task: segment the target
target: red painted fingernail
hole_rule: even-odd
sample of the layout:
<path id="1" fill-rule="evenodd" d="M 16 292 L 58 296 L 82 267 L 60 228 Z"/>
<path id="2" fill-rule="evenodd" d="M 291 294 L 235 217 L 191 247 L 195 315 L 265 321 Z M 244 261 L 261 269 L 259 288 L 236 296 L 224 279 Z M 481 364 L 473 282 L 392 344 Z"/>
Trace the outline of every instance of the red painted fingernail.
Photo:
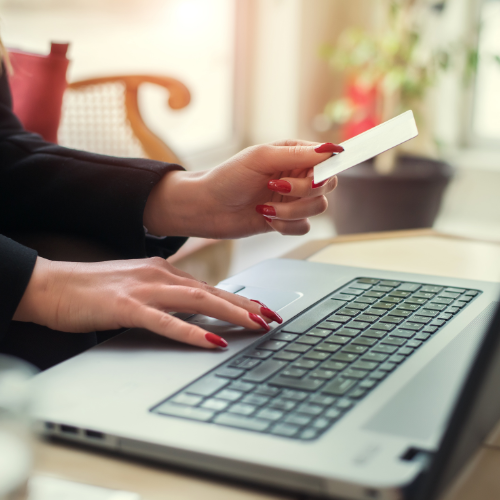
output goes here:
<path id="1" fill-rule="evenodd" d="M 270 217 L 276 217 L 276 211 L 274 207 L 267 205 L 257 205 L 256 207 L 256 211 L 260 214 Z"/>
<path id="2" fill-rule="evenodd" d="M 312 188 L 318 188 L 323 186 L 327 183 L 329 179 L 327 179 L 321 182 L 316 184 L 313 179 L 312 183 Z"/>
<path id="3" fill-rule="evenodd" d="M 206 340 L 210 342 L 211 343 L 224 348 L 228 346 L 228 342 L 226 340 L 219 336 L 212 333 L 206 333 L 205 336 Z"/>
<path id="4" fill-rule="evenodd" d="M 268 222 L 270 223 L 274 220 L 268 217 L 264 216 L 264 219 Z"/>
<path id="5" fill-rule="evenodd" d="M 264 319 L 259 316 L 258 315 L 253 313 L 249 313 L 249 316 L 251 320 L 258 324 L 267 331 L 268 331 L 271 329 Z"/>
<path id="6" fill-rule="evenodd" d="M 290 193 L 292 188 L 291 184 L 287 181 L 281 180 L 270 180 L 268 183 L 268 189 L 270 190 L 279 192 L 284 193 Z"/>
<path id="7" fill-rule="evenodd" d="M 264 306 L 262 307 L 261 308 L 261 314 L 274 321 L 280 324 L 283 322 L 283 319 L 275 312 Z"/>
<path id="8" fill-rule="evenodd" d="M 321 153 L 339 153 L 344 151 L 344 149 L 342 146 L 331 143 L 324 143 L 314 148 L 314 152 Z"/>

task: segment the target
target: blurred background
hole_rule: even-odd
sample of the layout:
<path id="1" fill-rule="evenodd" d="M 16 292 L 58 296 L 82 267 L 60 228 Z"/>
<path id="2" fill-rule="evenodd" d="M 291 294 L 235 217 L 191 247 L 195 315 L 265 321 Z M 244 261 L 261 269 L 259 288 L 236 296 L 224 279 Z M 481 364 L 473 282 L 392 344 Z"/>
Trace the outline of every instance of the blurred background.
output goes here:
<path id="1" fill-rule="evenodd" d="M 451 167 L 431 203 L 416 188 L 420 180 L 407 180 L 408 188 L 425 205 L 433 204 L 436 213 L 429 224 L 439 230 L 481 239 L 500 241 L 500 0 L 349 0 L 126 0 L 0 0 L 0 32 L 6 47 L 47 54 L 52 42 L 70 42 L 68 82 L 97 77 L 120 75 L 163 75 L 179 79 L 190 90 L 191 102 L 177 111 L 167 108 L 165 88 L 146 82 L 139 89 L 139 110 L 149 128 L 172 149 L 187 169 L 210 169 L 248 145 L 294 137 L 318 142 L 339 142 L 409 108 L 416 112 L 420 133 L 420 140 L 376 165 L 369 166 L 371 176 L 383 181 L 406 175 L 403 166 L 394 166 L 403 155 L 422 155 L 428 164 L 445 163 Z M 337 199 L 328 213 L 313 220 L 311 232 L 305 237 L 283 237 L 277 234 L 260 235 L 234 243 L 230 274 L 263 259 L 278 256 L 308 240 L 358 231 L 356 224 L 335 221 L 336 212 L 349 212 L 354 219 L 363 219 L 356 207 Z M 403 209 L 390 205 L 389 213 L 416 212 L 414 204 Z M 348 199 L 361 204 L 356 185 Z M 418 221 L 387 229 L 418 227 Z M 363 230 L 387 228 L 380 222 Z M 396 194 L 400 188 L 390 185 L 388 192 Z M 352 184 L 354 173 L 343 185 Z"/>

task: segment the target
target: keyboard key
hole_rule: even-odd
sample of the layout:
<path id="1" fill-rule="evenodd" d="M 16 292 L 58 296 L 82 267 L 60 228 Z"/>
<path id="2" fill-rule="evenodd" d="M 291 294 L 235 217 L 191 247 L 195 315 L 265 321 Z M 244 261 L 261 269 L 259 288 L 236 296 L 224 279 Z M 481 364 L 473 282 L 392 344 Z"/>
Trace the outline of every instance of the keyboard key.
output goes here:
<path id="1" fill-rule="evenodd" d="M 359 310 L 347 308 L 341 308 L 337 313 L 337 314 L 342 315 L 349 316 L 353 317 L 358 315 L 359 314 Z"/>
<path id="2" fill-rule="evenodd" d="M 321 390 L 321 392 L 335 396 L 342 396 L 348 391 L 358 382 L 354 379 L 346 378 L 340 376 L 329 383 Z"/>
<path id="3" fill-rule="evenodd" d="M 311 336 L 309 335 L 305 335 L 296 340 L 296 344 L 300 344 L 315 345 L 319 343 L 322 339 L 319 337 Z M 332 333 L 329 331 L 327 331 L 327 334 L 329 335 Z"/>
<path id="4" fill-rule="evenodd" d="M 438 293 L 444 288 L 439 286 L 425 285 L 427 286 L 423 286 L 420 290 L 422 292 Z"/>
<path id="5" fill-rule="evenodd" d="M 341 325 L 343 324 L 333 322 L 325 321 L 321 323 L 320 323 L 317 328 L 330 330 L 330 332 L 338 329 L 343 326 Z"/>
<path id="6" fill-rule="evenodd" d="M 379 381 L 383 379 L 387 374 L 387 372 L 378 370 L 374 372 L 372 372 L 369 374 L 369 378 Z"/>
<path id="7" fill-rule="evenodd" d="M 282 397 L 284 398 L 291 399 L 295 401 L 302 401 L 306 399 L 309 395 L 309 393 L 301 391 L 286 389 L 282 392 Z"/>
<path id="8" fill-rule="evenodd" d="M 353 406 L 353 402 L 347 398 L 342 398 L 336 403 L 336 407 L 340 409 L 345 410 L 350 408 Z"/>
<path id="9" fill-rule="evenodd" d="M 315 368 L 319 364 L 317 361 L 302 359 L 292 365 L 293 368 L 298 368 L 308 370 Z"/>
<path id="10" fill-rule="evenodd" d="M 469 290 L 465 292 L 465 295 L 468 296 L 474 296 L 478 295 L 479 292 L 474 290 Z"/>
<path id="11" fill-rule="evenodd" d="M 391 311 L 390 315 L 384 317 L 384 322 L 387 323 L 397 325 L 403 321 L 404 320 L 400 317 L 398 317 L 392 316 L 392 312 Z"/>
<path id="12" fill-rule="evenodd" d="M 400 285 L 401 283 L 401 282 L 389 280 L 384 280 L 386 281 L 381 281 L 379 284 L 382 286 L 391 287 L 389 288 L 394 288 Z"/>
<path id="13" fill-rule="evenodd" d="M 422 331 L 422 332 L 427 333 L 431 333 L 431 334 L 436 332 L 438 328 L 437 326 L 426 326 Z"/>
<path id="14" fill-rule="evenodd" d="M 226 400 L 231 401 L 233 402 L 238 400 L 243 396 L 243 392 L 228 389 L 224 389 L 216 394 L 217 398 Z"/>
<path id="15" fill-rule="evenodd" d="M 438 296 L 440 297 L 454 299 L 458 298 L 461 295 L 457 293 L 449 293 L 445 291 Z"/>
<path id="16" fill-rule="evenodd" d="M 342 415 L 342 413 L 339 409 L 335 408 L 330 408 L 325 412 L 324 417 L 328 418 L 332 420 L 337 419 Z"/>
<path id="17" fill-rule="evenodd" d="M 326 343 L 326 340 L 325 342 L 319 345 L 315 346 L 314 351 L 319 351 L 323 352 L 332 353 L 338 351 L 341 347 L 342 346 L 338 344 Z"/>
<path id="18" fill-rule="evenodd" d="M 332 355 L 330 359 L 334 361 L 338 361 L 342 362 L 349 363 L 356 360 L 359 357 L 356 355 L 343 352 L 339 352 L 341 353 L 336 353 Z"/>
<path id="19" fill-rule="evenodd" d="M 427 301 L 426 299 L 409 297 L 405 302 L 407 304 L 413 304 L 422 305 L 426 303 Z"/>
<path id="20" fill-rule="evenodd" d="M 398 350 L 398 354 L 406 356 L 411 355 L 414 351 L 414 349 L 406 346 L 404 347 L 403 347 Z"/>
<path id="21" fill-rule="evenodd" d="M 397 365 L 398 364 L 394 363 L 388 361 L 380 365 L 379 369 L 383 371 L 389 372 L 393 370 Z"/>
<path id="22" fill-rule="evenodd" d="M 351 295 L 344 293 L 336 293 L 329 298 L 334 299 L 335 299 L 343 301 L 352 301 L 355 297 L 356 299 L 356 295 Z"/>
<path id="23" fill-rule="evenodd" d="M 219 399 L 211 398 L 212 399 L 205 400 L 201 407 L 212 410 L 216 411 L 220 411 L 224 410 L 228 407 L 230 403 Z"/>
<path id="24" fill-rule="evenodd" d="M 314 379 L 310 378 L 302 379 L 296 379 L 279 376 L 277 376 L 269 382 L 271 385 L 304 391 L 308 391 L 310 392 L 315 391 L 324 384 L 324 380 L 320 379 Z"/>
<path id="25" fill-rule="evenodd" d="M 348 324 L 348 327 L 352 329 L 356 329 L 363 330 L 371 326 L 371 324 L 367 322 L 357 321 L 353 321 Z"/>
<path id="26" fill-rule="evenodd" d="M 432 304 L 436 304 L 447 305 L 451 304 L 453 301 L 453 299 L 448 299 L 440 297 L 436 297 L 438 298 L 433 299 Z"/>
<path id="27" fill-rule="evenodd" d="M 356 345 L 348 345 L 342 349 L 342 353 L 358 354 L 362 354 L 366 352 L 368 349 L 367 347 Z"/>
<path id="28" fill-rule="evenodd" d="M 381 316 L 385 315 L 386 311 L 386 310 L 379 309 L 373 308 L 371 308 L 366 311 L 367 314 L 377 316 Z"/>
<path id="29" fill-rule="evenodd" d="M 300 414 L 293 413 L 289 415 L 288 415 L 284 418 L 284 422 L 285 422 L 299 426 L 304 426 L 308 424 L 312 419 L 312 417 L 304 414 Z"/>
<path id="30" fill-rule="evenodd" d="M 384 339 L 380 341 L 380 343 L 385 345 L 385 344 L 389 345 L 398 346 L 398 347 L 403 345 L 406 343 L 406 339 L 398 337 L 390 336 L 389 336 Z"/>
<path id="31" fill-rule="evenodd" d="M 428 323 L 433 319 L 425 316 L 413 315 L 411 319 L 413 323 L 417 323 L 426 324 Z"/>
<path id="32" fill-rule="evenodd" d="M 400 329 L 399 328 L 391 332 L 391 336 L 396 337 L 398 337 L 408 339 L 413 337 L 416 333 L 416 332 L 412 330 L 408 330 Z"/>
<path id="33" fill-rule="evenodd" d="M 359 321 L 364 321 L 362 322 L 372 323 L 378 320 L 379 318 L 379 316 L 373 315 L 363 314 L 356 319 Z"/>
<path id="34" fill-rule="evenodd" d="M 447 308 L 445 312 L 450 314 L 454 314 L 458 313 L 460 309 L 457 307 L 453 307 L 451 306 Z"/>
<path id="35" fill-rule="evenodd" d="M 374 304 L 373 303 L 373 307 L 378 309 L 389 310 L 395 307 L 394 303 L 393 305 L 392 303 L 380 301 Z"/>
<path id="36" fill-rule="evenodd" d="M 358 335 L 359 335 L 360 331 L 355 329 L 352 329 L 344 327 L 337 331 L 336 334 L 340 336 L 355 337 Z"/>
<path id="37" fill-rule="evenodd" d="M 256 406 L 262 406 L 267 403 L 270 399 L 270 396 L 268 396 L 257 394 L 253 393 L 255 394 L 251 394 L 244 396 L 241 402 L 246 404 L 250 404 Z"/>
<path id="38" fill-rule="evenodd" d="M 337 371 L 322 369 L 317 369 L 319 370 L 315 370 L 310 373 L 310 377 L 322 379 L 327 380 L 329 380 L 336 376 L 338 373 Z"/>
<path id="39" fill-rule="evenodd" d="M 364 294 L 365 297 L 380 298 L 384 296 L 385 294 L 385 292 L 377 291 L 369 291 Z"/>
<path id="40" fill-rule="evenodd" d="M 360 295 L 364 293 L 364 291 L 365 290 L 356 288 L 350 287 L 344 289 L 340 292 L 352 295 Z"/>
<path id="41" fill-rule="evenodd" d="M 432 304 L 428 304 L 423 308 L 419 310 L 418 315 L 422 316 L 426 316 L 432 318 L 438 315 L 440 310 L 436 310 L 432 309 L 431 310 Z"/>
<path id="42" fill-rule="evenodd" d="M 311 347 L 311 346 L 312 345 L 292 343 L 294 344 L 289 344 L 285 349 L 285 351 L 288 351 L 298 353 L 303 353 L 308 351 Z"/>
<path id="43" fill-rule="evenodd" d="M 155 410 L 155 412 L 165 415 L 185 418 L 192 419 L 200 421 L 206 421 L 211 420 L 215 413 L 214 411 L 198 407 L 194 407 L 174 404 L 167 402 L 162 405 Z"/>
<path id="44" fill-rule="evenodd" d="M 244 357 L 240 357 L 233 361 L 230 365 L 232 367 L 236 367 L 242 369 L 250 369 L 254 367 L 260 363 L 261 362 L 257 359 Z"/>
<path id="45" fill-rule="evenodd" d="M 409 322 L 408 321 L 399 326 L 401 329 L 405 329 L 415 331 L 419 331 L 423 326 L 423 325 L 419 323 Z"/>
<path id="46" fill-rule="evenodd" d="M 286 369 L 281 372 L 281 376 L 285 377 L 300 378 L 305 375 L 306 372 L 307 374 L 307 370 L 290 368 Z"/>
<path id="47" fill-rule="evenodd" d="M 232 368 L 228 367 L 225 367 L 218 369 L 215 373 L 216 376 L 221 377 L 232 379 L 236 379 L 240 377 L 241 375 L 245 373 L 245 371 L 241 369 Z"/>
<path id="48" fill-rule="evenodd" d="M 171 400 L 172 403 L 181 404 L 189 406 L 195 406 L 199 404 L 203 399 L 201 396 L 197 396 L 183 393 L 179 394 L 173 398 Z"/>
<path id="49" fill-rule="evenodd" d="M 385 296 L 383 299 L 384 302 L 390 302 L 388 303 L 399 304 L 401 301 L 402 303 L 403 298 L 399 297 Z"/>
<path id="50" fill-rule="evenodd" d="M 228 389 L 236 390 L 238 391 L 245 392 L 249 392 L 255 388 L 255 384 L 240 381 L 236 381 L 231 383 L 228 387 Z"/>
<path id="51" fill-rule="evenodd" d="M 342 336 L 337 333 L 333 335 L 332 335 L 325 340 L 325 342 L 330 343 L 338 344 L 340 345 L 344 345 L 348 343 L 352 339 L 349 337 Z"/>
<path id="52" fill-rule="evenodd" d="M 419 340 L 423 341 L 427 340 L 430 336 L 430 334 L 428 333 L 420 332 L 422 333 L 418 333 L 414 338 L 415 340 Z"/>
<path id="53" fill-rule="evenodd" d="M 291 400 L 281 399 L 275 399 L 268 404 L 268 408 L 274 409 L 286 412 L 288 412 L 292 410 L 296 407 L 297 403 L 297 402 Z"/>
<path id="54" fill-rule="evenodd" d="M 361 388 L 355 388 L 348 394 L 350 398 L 359 399 L 363 397 L 367 392 L 367 391 Z"/>
<path id="55" fill-rule="evenodd" d="M 449 287 L 444 290 L 445 293 L 456 293 L 461 294 L 465 292 L 466 290 L 462 288 L 459 288 Z"/>
<path id="56" fill-rule="evenodd" d="M 343 307 L 347 303 L 342 301 L 330 299 L 326 299 L 315 306 L 281 329 L 285 332 L 300 334 L 304 333 L 314 326 L 324 318 L 331 315 L 337 310 Z"/>
<path id="57" fill-rule="evenodd" d="M 379 283 L 379 281 L 378 279 L 370 278 L 360 278 L 356 281 L 359 283 L 364 283 L 372 285 Z"/>
<path id="58" fill-rule="evenodd" d="M 315 439 L 318 435 L 320 431 L 316 430 L 318 429 L 309 428 L 304 430 L 299 434 L 300 439 L 306 440 L 310 440 Z"/>
<path id="59" fill-rule="evenodd" d="M 276 421 L 283 417 L 284 413 L 283 411 L 266 408 L 264 408 L 257 412 L 255 416 L 258 418 L 261 418 L 267 420 Z"/>
<path id="60" fill-rule="evenodd" d="M 364 378 L 368 373 L 367 371 L 361 370 L 357 370 L 352 368 L 348 368 L 342 373 L 342 377 L 356 379 L 356 380 L 360 380 Z"/>
<path id="61" fill-rule="evenodd" d="M 361 359 L 352 364 L 352 368 L 357 369 L 370 371 L 375 369 L 378 367 L 379 363 L 375 362 L 371 362 L 365 361 Z"/>
<path id="62" fill-rule="evenodd" d="M 216 392 L 225 387 L 229 384 L 229 380 L 223 378 L 217 377 L 211 375 L 205 377 L 191 385 L 186 389 L 188 393 L 206 397 L 211 396 Z"/>
<path id="63" fill-rule="evenodd" d="M 389 287 L 378 285 L 376 286 L 375 286 L 370 290 L 373 292 L 384 292 L 384 294 L 391 291 L 393 287 Z"/>
<path id="64" fill-rule="evenodd" d="M 376 298 L 368 297 L 364 296 L 362 297 L 358 297 L 354 302 L 354 304 L 358 304 L 356 303 L 365 304 L 372 304 L 376 302 Z M 352 308 L 353 304 L 350 304 L 350 305 Z"/>
<path id="65" fill-rule="evenodd" d="M 362 356 L 361 360 L 371 362 L 381 362 L 385 361 L 388 357 L 386 354 L 371 352 L 370 352 Z"/>
<path id="66" fill-rule="evenodd" d="M 328 321 L 339 323 L 343 324 L 349 322 L 351 319 L 351 317 L 349 316 L 334 314 L 328 318 Z"/>
<path id="67" fill-rule="evenodd" d="M 330 361 L 326 361 L 320 366 L 324 369 L 331 370 L 340 371 L 346 367 L 347 365 L 346 363 L 337 361 L 333 361 L 329 360 Z"/>
<path id="68" fill-rule="evenodd" d="M 306 337 L 308 336 L 312 336 L 322 338 L 324 338 L 332 334 L 332 330 L 328 329 L 324 329 L 316 327 L 317 328 L 314 328 L 308 332 Z M 300 343 L 300 339 L 296 341 Z"/>
<path id="69" fill-rule="evenodd" d="M 263 432 L 269 428 L 272 423 L 268 420 L 256 419 L 251 417 L 247 417 L 229 413 L 224 413 L 217 416 L 213 421 L 218 424 L 244 429 Z"/>
<path id="70" fill-rule="evenodd" d="M 416 348 L 418 348 L 422 343 L 421 341 L 415 340 L 409 340 L 406 345 L 409 347 Z"/>
<path id="71" fill-rule="evenodd" d="M 419 309 L 420 309 L 420 305 L 403 303 L 404 304 L 400 304 L 396 310 L 406 310 L 410 311 L 410 313 Z"/>
<path id="72" fill-rule="evenodd" d="M 370 347 L 374 345 L 377 341 L 377 339 L 370 338 L 366 337 L 359 337 L 355 339 L 353 339 L 352 344 L 361 345 Z"/>
<path id="73" fill-rule="evenodd" d="M 376 339 L 378 339 L 382 338 L 386 336 L 388 332 L 383 330 L 369 329 L 367 331 L 363 332 L 362 337 L 368 337 Z"/>
<path id="74" fill-rule="evenodd" d="M 373 328 L 376 329 L 384 331 L 390 331 L 394 329 L 395 327 L 395 325 L 390 323 L 382 322 L 378 322 L 373 325 Z"/>
<path id="75" fill-rule="evenodd" d="M 309 398 L 308 402 L 314 404 L 316 404 L 324 406 L 330 406 L 334 403 L 335 403 L 336 399 L 335 397 L 329 396 L 322 394 L 314 394 Z"/>
<path id="76" fill-rule="evenodd" d="M 411 295 L 411 292 L 408 292 L 400 290 L 396 290 L 394 291 L 389 293 L 388 296 L 391 296 L 396 297 L 405 298 Z"/>
<path id="77" fill-rule="evenodd" d="M 309 352 L 304 355 L 303 358 L 318 361 L 322 361 L 329 357 L 331 353 L 327 352 L 315 351 L 317 350 L 310 352 Z"/>
<path id="78" fill-rule="evenodd" d="M 365 283 L 359 280 L 355 282 L 350 284 L 349 286 L 353 288 L 355 288 L 363 290 L 367 290 L 371 288 L 372 286 L 373 285 L 369 283 Z"/>
<path id="79" fill-rule="evenodd" d="M 442 313 L 436 318 L 439 319 L 444 319 L 446 321 L 450 320 L 453 316 L 452 314 L 446 313 Z"/>
<path id="80" fill-rule="evenodd" d="M 368 304 L 365 304 L 357 302 L 354 302 L 349 304 L 349 307 L 353 309 L 358 309 L 356 310 L 362 311 L 368 308 Z"/>
<path id="81" fill-rule="evenodd" d="M 287 362 L 272 359 L 263 362 L 258 366 L 250 371 L 246 373 L 242 380 L 250 382 L 262 382 L 267 379 L 286 366 L 287 366 Z"/>
<path id="82" fill-rule="evenodd" d="M 405 358 L 404 356 L 397 354 L 393 354 L 395 355 L 390 356 L 389 361 L 393 362 L 394 363 L 398 363 L 398 364 L 402 362 Z"/>
<path id="83" fill-rule="evenodd" d="M 296 409 L 296 413 L 305 414 L 311 416 L 316 416 L 320 414 L 324 411 L 324 407 L 320 405 L 317 405 L 305 403 L 301 405 Z"/>
<path id="84" fill-rule="evenodd" d="M 405 282 L 407 283 L 402 283 L 397 289 L 397 291 L 414 292 L 421 288 L 422 285 L 415 283 L 411 283 Z"/>
<path id="85" fill-rule="evenodd" d="M 418 298 L 430 299 L 434 297 L 435 294 L 434 293 L 424 292 L 421 291 L 414 294 L 413 297 Z"/>
<path id="86" fill-rule="evenodd" d="M 377 381 L 372 379 L 368 379 L 360 382 L 358 387 L 364 389 L 370 389 L 374 387 L 377 383 Z"/>
<path id="87" fill-rule="evenodd" d="M 272 351 L 260 350 L 255 350 L 248 353 L 245 355 L 247 356 L 260 359 L 266 359 L 273 355 Z"/>
<path id="88" fill-rule="evenodd" d="M 296 435 L 300 428 L 298 426 L 290 424 L 278 423 L 280 424 L 276 424 L 271 430 L 270 433 L 274 435 L 286 437 L 292 437 Z"/>
<path id="89" fill-rule="evenodd" d="M 232 406 L 228 409 L 228 412 L 248 416 L 254 413 L 257 408 L 256 406 L 248 404 L 241 403 L 237 403 Z"/>
<path id="90" fill-rule="evenodd" d="M 316 419 L 312 422 L 311 426 L 316 429 L 321 430 L 327 429 L 331 424 L 330 420 L 321 417 Z"/>
<path id="91" fill-rule="evenodd" d="M 403 309 L 398 308 L 392 311 L 391 312 L 391 316 L 394 316 L 403 318 L 407 317 L 412 314 L 412 311 L 408 311 Z"/>
<path id="92" fill-rule="evenodd" d="M 274 397 L 280 393 L 280 389 L 266 385 L 260 385 L 262 386 L 258 386 L 254 392 L 254 394 L 257 394 L 267 396 Z"/>
<path id="93" fill-rule="evenodd" d="M 297 337 L 298 339 L 298 335 L 297 334 L 282 332 L 284 331 L 280 331 L 280 332 L 273 334 L 272 337 L 275 340 L 277 340 L 289 342 L 296 340 Z"/>
<path id="94" fill-rule="evenodd" d="M 373 352 L 378 353 L 389 354 L 393 354 L 397 349 L 397 347 L 390 345 L 378 345 L 373 348 L 372 349 Z"/>
<path id="95" fill-rule="evenodd" d="M 293 361 L 297 359 L 300 355 L 300 353 L 296 353 L 292 352 L 282 351 L 273 356 L 273 359 L 285 361 Z"/>

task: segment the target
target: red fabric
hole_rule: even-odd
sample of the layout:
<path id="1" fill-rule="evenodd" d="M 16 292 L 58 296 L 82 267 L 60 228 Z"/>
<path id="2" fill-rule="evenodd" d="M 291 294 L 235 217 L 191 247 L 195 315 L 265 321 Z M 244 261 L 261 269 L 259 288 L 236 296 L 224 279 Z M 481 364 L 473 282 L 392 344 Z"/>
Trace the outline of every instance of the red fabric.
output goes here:
<path id="1" fill-rule="evenodd" d="M 346 95 L 354 109 L 353 117 L 347 123 L 343 125 L 341 132 L 342 137 L 341 140 L 344 141 L 372 128 L 380 123 L 380 118 L 377 111 L 378 95 L 378 90 L 376 86 L 369 86 L 363 85 L 353 80 L 348 83 L 346 90 Z"/>
<path id="2" fill-rule="evenodd" d="M 57 143 L 57 132 L 60 120 L 63 95 L 67 85 L 66 74 L 69 63 L 66 54 L 69 44 L 60 44 L 52 43 L 50 55 L 40 55 L 12 49 L 8 50 L 14 73 L 9 78 L 13 101 L 13 111 L 20 120 L 26 130 L 40 134 L 47 141 Z"/>

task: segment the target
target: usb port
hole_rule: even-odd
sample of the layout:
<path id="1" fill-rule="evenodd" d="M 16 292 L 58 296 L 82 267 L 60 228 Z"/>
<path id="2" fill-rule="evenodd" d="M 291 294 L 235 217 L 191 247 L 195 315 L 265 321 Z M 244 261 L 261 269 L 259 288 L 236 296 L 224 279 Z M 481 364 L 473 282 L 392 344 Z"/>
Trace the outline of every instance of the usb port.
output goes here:
<path id="1" fill-rule="evenodd" d="M 100 432 L 96 431 L 89 430 L 85 430 L 85 436 L 94 439 L 104 439 L 104 434 Z"/>
<path id="2" fill-rule="evenodd" d="M 73 426 L 65 425 L 61 425 L 60 428 L 61 432 L 65 433 L 74 434 L 78 434 L 78 428 Z"/>

